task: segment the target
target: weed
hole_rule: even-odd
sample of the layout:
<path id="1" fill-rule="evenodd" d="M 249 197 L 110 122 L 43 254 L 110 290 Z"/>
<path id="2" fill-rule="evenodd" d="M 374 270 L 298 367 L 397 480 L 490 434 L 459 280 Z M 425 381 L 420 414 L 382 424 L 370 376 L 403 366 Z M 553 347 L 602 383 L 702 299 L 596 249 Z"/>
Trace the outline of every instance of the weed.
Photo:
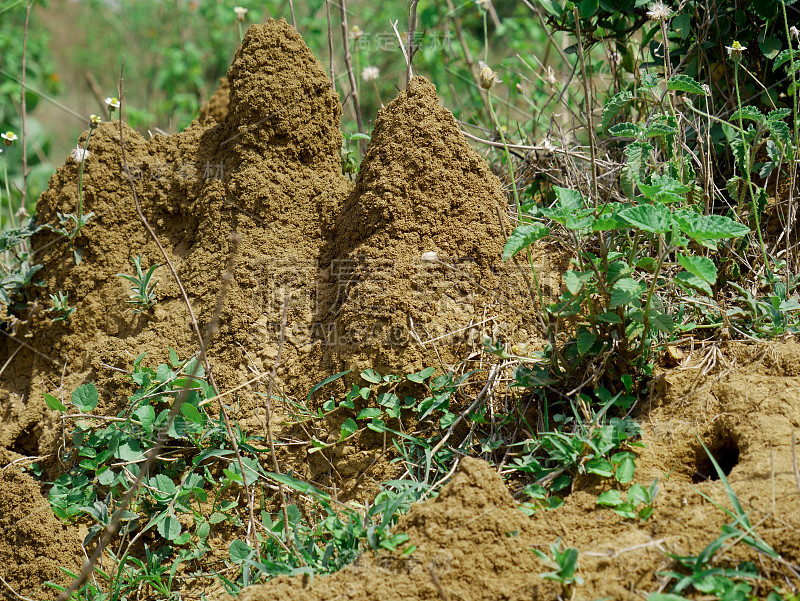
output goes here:
<path id="1" fill-rule="evenodd" d="M 76 309 L 68 306 L 69 296 L 69 292 L 65 293 L 60 291 L 55 295 L 51 294 L 49 295 L 53 305 L 48 311 L 56 316 L 51 319 L 53 323 L 60 321 L 67 322 Z"/>
<path id="2" fill-rule="evenodd" d="M 138 255 L 131 258 L 136 273 L 132 275 L 121 273 L 116 274 L 117 276 L 125 279 L 132 283 L 130 299 L 128 303 L 134 305 L 134 313 L 140 313 L 145 312 L 154 306 L 157 300 L 154 291 L 158 281 L 152 279 L 155 271 L 160 266 L 154 263 L 145 274 L 141 265 L 141 256 Z"/>
<path id="3" fill-rule="evenodd" d="M 649 487 L 645 487 L 640 484 L 633 484 L 628 490 L 626 494 L 627 498 L 623 499 L 622 494 L 619 490 L 613 489 L 600 494 L 597 500 L 597 504 L 610 507 L 619 515 L 627 519 L 635 519 L 646 520 L 652 516 L 654 509 L 653 507 L 655 498 L 658 492 L 658 479 L 654 479 Z M 640 504 L 644 506 L 639 508 Z"/>
<path id="4" fill-rule="evenodd" d="M 583 583 L 582 577 L 574 575 L 578 568 L 578 561 L 579 553 L 576 548 L 568 547 L 562 551 L 561 549 L 560 538 L 555 542 L 549 545 L 551 556 L 538 549 L 531 549 L 532 552 L 543 562 L 550 567 L 555 568 L 550 572 L 542 573 L 541 577 L 545 579 L 555 581 L 561 584 L 562 590 L 566 597 L 571 598 L 575 586 Z"/>

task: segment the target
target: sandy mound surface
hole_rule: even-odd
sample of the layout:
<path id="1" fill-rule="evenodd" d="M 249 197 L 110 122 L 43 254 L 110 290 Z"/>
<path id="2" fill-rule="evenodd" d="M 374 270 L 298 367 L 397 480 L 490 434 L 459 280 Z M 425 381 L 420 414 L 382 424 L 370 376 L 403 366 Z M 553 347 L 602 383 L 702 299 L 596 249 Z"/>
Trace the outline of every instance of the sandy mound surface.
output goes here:
<path id="1" fill-rule="evenodd" d="M 71 581 L 58 567 L 63 567 L 78 573 L 81 567 L 82 550 L 79 539 L 72 530 L 64 527 L 52 512 L 49 502 L 40 494 L 39 486 L 29 475 L 21 473 L 17 468 L 0 469 L 0 575 L 10 588 L 19 595 L 41 599 L 56 599 L 57 591 L 44 585 L 45 580 L 64 585 Z M 0 587 L 0 597 L 14 599 L 6 587 Z"/>
<path id="2" fill-rule="evenodd" d="M 698 440 L 702 440 L 729 471 L 728 478 L 758 535 L 787 561 L 797 566 L 800 559 L 800 484 L 796 481 L 792 463 L 791 432 L 800 426 L 800 344 L 775 344 L 754 346 L 736 345 L 723 353 L 718 350 L 691 356 L 683 367 L 661 374 L 651 403 L 639 409 L 645 448 L 637 461 L 636 481 L 648 486 L 654 478 L 660 478 L 654 516 L 643 522 L 623 519 L 609 509 L 596 506 L 597 495 L 611 486 L 607 480 L 582 479 L 560 509 L 538 512 L 529 519 L 518 510 L 497 473 L 482 461 L 465 457 L 453 479 L 435 500 L 416 505 L 395 527 L 419 547 L 409 558 L 366 555 L 355 565 L 333 575 L 308 579 L 283 577 L 245 591 L 240 598 L 251 601 L 281 598 L 307 601 L 338 598 L 360 601 L 384 599 L 437 600 L 557 599 L 562 590 L 539 575 L 550 570 L 529 551 L 534 548 L 549 552 L 549 544 L 560 538 L 562 545 L 579 549 L 579 575 L 585 581 L 576 587 L 578 599 L 641 599 L 664 585 L 655 572 L 677 568 L 665 552 L 681 555 L 697 554 L 720 535 L 722 525 L 733 520 L 700 494 L 729 509 L 731 504 Z M 719 554 L 714 561 L 731 567 L 743 560 L 756 561 L 767 578 L 755 584 L 755 596 L 763 599 L 773 586 L 799 587 L 800 578 L 788 583 L 776 574 L 787 570 L 740 544 Z"/>

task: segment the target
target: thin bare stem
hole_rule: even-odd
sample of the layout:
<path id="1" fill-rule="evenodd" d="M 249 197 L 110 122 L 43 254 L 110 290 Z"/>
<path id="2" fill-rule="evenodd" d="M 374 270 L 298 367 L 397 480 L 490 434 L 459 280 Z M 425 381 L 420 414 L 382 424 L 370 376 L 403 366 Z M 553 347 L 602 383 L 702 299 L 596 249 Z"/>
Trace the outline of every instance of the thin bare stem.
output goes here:
<path id="1" fill-rule="evenodd" d="M 348 75 L 351 91 L 352 101 L 359 133 L 365 133 L 360 108 L 358 90 L 355 75 L 352 66 L 349 44 L 349 30 L 347 21 L 346 4 L 346 0 L 339 0 L 339 6 L 341 14 L 341 23 L 344 51 L 344 59 Z M 362 155 L 366 153 L 366 140 L 360 140 Z"/>
<path id="2" fill-rule="evenodd" d="M 328 33 L 329 64 L 329 73 L 332 84 L 333 91 L 336 92 L 336 87 L 335 66 L 333 46 L 333 38 L 331 22 L 330 7 L 330 0 L 325 0 L 326 14 Z"/>
<path id="3" fill-rule="evenodd" d="M 293 28 L 297 31 L 297 27 L 294 8 L 293 1 L 294 0 L 289 0 L 290 12 L 291 19 Z"/>
<path id="4" fill-rule="evenodd" d="M 20 214 L 24 213 L 24 209 L 26 204 L 27 190 L 27 180 L 29 175 L 29 171 L 27 163 L 27 116 L 26 93 L 26 55 L 30 16 L 33 0 L 28 0 L 26 8 L 26 15 L 23 38 L 23 43 L 21 63 L 22 70 L 21 75 L 21 123 L 22 145 L 22 164 L 23 184 L 20 191 L 21 196 L 20 203 Z M 15 223 L 15 217 L 12 210 L 10 217 L 12 225 Z M 9 197 L 9 206 L 12 200 Z"/>
<path id="5" fill-rule="evenodd" d="M 409 65 L 406 84 L 407 85 L 413 77 L 413 73 L 411 71 L 411 64 L 415 50 L 414 44 L 414 40 L 417 24 L 417 10 L 418 0 L 411 0 L 409 10 L 409 15 L 408 28 L 406 36 L 406 54 Z"/>

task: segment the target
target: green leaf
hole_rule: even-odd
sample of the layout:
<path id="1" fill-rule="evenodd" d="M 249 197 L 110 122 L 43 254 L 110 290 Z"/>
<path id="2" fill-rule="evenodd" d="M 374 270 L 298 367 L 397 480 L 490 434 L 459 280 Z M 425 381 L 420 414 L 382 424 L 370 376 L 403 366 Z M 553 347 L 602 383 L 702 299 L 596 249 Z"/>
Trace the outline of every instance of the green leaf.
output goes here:
<path id="1" fill-rule="evenodd" d="M 177 353 L 173 348 L 168 346 L 170 361 L 172 368 L 177 368 L 180 364 L 180 359 Z"/>
<path id="2" fill-rule="evenodd" d="M 667 89 L 672 90 L 697 94 L 705 96 L 709 96 L 709 92 L 704 89 L 702 85 L 691 77 L 684 74 L 675 74 L 667 82 Z"/>
<path id="3" fill-rule="evenodd" d="M 792 57 L 793 54 L 795 58 L 800 57 L 800 50 L 787 49 L 780 52 L 775 59 L 772 66 L 774 71 L 776 70 L 785 63 L 789 61 Z"/>
<path id="4" fill-rule="evenodd" d="M 144 458 L 144 453 L 138 441 L 134 439 L 128 439 L 120 443 L 114 455 L 119 459 L 128 462 L 137 461 Z"/>
<path id="5" fill-rule="evenodd" d="M 582 196 L 578 190 L 558 186 L 554 186 L 555 195 L 558 201 L 557 203 L 557 207 L 571 211 L 576 211 L 585 207 L 585 202 Z"/>
<path id="6" fill-rule="evenodd" d="M 360 374 L 363 379 L 371 383 L 377 384 L 381 383 L 382 379 L 381 375 L 375 371 L 371 369 L 367 369 Z"/>
<path id="7" fill-rule="evenodd" d="M 678 223 L 681 231 L 690 238 L 697 240 L 708 240 L 728 238 L 736 238 L 744 236 L 750 232 L 750 228 L 725 216 L 717 215 L 700 215 L 687 210 L 678 210 L 673 216 Z"/>
<path id="8" fill-rule="evenodd" d="M 650 311 L 649 323 L 660 331 L 667 334 L 671 334 L 674 329 L 674 322 L 671 316 L 654 310 Z"/>
<path id="9" fill-rule="evenodd" d="M 382 415 L 382 410 L 379 408 L 364 408 L 357 414 L 356 420 L 368 419 L 377 418 Z"/>
<path id="10" fill-rule="evenodd" d="M 99 401 L 98 391 L 97 390 L 94 383 L 91 382 L 80 386 L 74 391 L 71 399 L 73 404 L 82 412 L 88 412 L 94 409 L 97 405 Z"/>
<path id="11" fill-rule="evenodd" d="M 153 407 L 149 405 L 144 405 L 135 410 L 132 415 L 136 419 L 138 420 L 144 430 L 148 433 L 152 431 L 152 427 L 155 420 L 155 411 Z"/>
<path id="12" fill-rule="evenodd" d="M 642 134 L 644 137 L 648 138 L 664 136 L 671 136 L 677 133 L 677 128 L 666 123 L 652 123 L 643 129 Z"/>
<path id="13" fill-rule="evenodd" d="M 644 292 L 646 288 L 644 284 L 636 280 L 629 278 L 623 278 L 617 282 L 611 292 L 610 303 L 610 307 L 627 306 L 639 307 L 641 296 Z"/>
<path id="14" fill-rule="evenodd" d="M 692 289 L 700 291 L 709 297 L 713 296 L 713 292 L 708 283 L 703 279 L 695 275 L 688 272 L 681 272 L 675 275 L 674 281 L 679 287 L 686 289 Z"/>
<path id="15" fill-rule="evenodd" d="M 637 184 L 639 189 L 648 200 L 653 200 L 666 204 L 684 201 L 686 195 L 691 189 L 691 187 L 683 184 L 678 180 L 668 175 L 653 175 L 650 185 L 639 182 Z"/>
<path id="16" fill-rule="evenodd" d="M 336 380 L 342 377 L 347 374 L 353 370 L 347 370 L 328 377 L 311 388 L 310 392 L 308 393 L 307 400 L 310 400 L 311 396 L 317 391 L 327 384 Z"/>
<path id="17" fill-rule="evenodd" d="M 65 412 L 66 408 L 60 401 L 60 400 L 52 395 L 45 393 L 44 398 L 48 407 L 52 410 L 61 412 Z"/>
<path id="18" fill-rule="evenodd" d="M 582 356 L 586 354 L 593 346 L 597 339 L 595 334 L 585 329 L 581 329 L 578 333 L 576 342 L 579 355 Z"/>
<path id="19" fill-rule="evenodd" d="M 620 490 L 611 489 L 600 494 L 597 499 L 596 504 L 599 505 L 614 507 L 623 503 L 621 496 Z"/>
<path id="20" fill-rule="evenodd" d="M 614 472 L 614 468 L 610 461 L 602 458 L 596 458 L 588 461 L 585 464 L 586 471 L 606 478 L 613 476 Z"/>
<path id="21" fill-rule="evenodd" d="M 615 479 L 622 484 L 626 484 L 632 480 L 635 470 L 635 462 L 633 457 L 629 456 L 624 456 L 617 466 L 615 474 Z"/>
<path id="22" fill-rule="evenodd" d="M 740 119 L 753 120 L 760 124 L 766 124 L 766 118 L 759 109 L 751 105 L 747 105 L 734 112 L 728 119 L 731 123 Z"/>
<path id="23" fill-rule="evenodd" d="M 628 491 L 627 495 L 628 501 L 636 505 L 642 503 L 649 503 L 650 501 L 647 489 L 642 485 L 637 483 L 632 485 Z"/>
<path id="24" fill-rule="evenodd" d="M 622 323 L 622 319 L 614 312 L 609 311 L 602 314 L 598 315 L 597 319 L 602 322 L 609 323 L 617 324 Z"/>
<path id="25" fill-rule="evenodd" d="M 632 199 L 635 195 L 635 190 L 637 182 L 644 181 L 646 177 L 648 160 L 653 147 L 649 144 L 645 142 L 632 142 L 626 146 L 624 152 L 626 159 L 620 177 L 621 185 L 625 194 Z"/>
<path id="26" fill-rule="evenodd" d="M 614 119 L 632 100 L 634 96 L 632 92 L 628 91 L 622 91 L 610 98 L 604 107 L 601 116 L 601 126 L 602 130 L 607 130 Z"/>
<path id="27" fill-rule="evenodd" d="M 298 492 L 309 495 L 318 501 L 330 502 L 331 498 L 329 494 L 322 491 L 307 482 L 297 479 L 285 474 L 266 472 L 267 476 L 289 488 Z"/>
<path id="28" fill-rule="evenodd" d="M 687 256 L 679 254 L 677 257 L 680 265 L 689 272 L 697 276 L 712 285 L 716 283 L 717 277 L 717 269 L 713 261 L 707 257 L 697 256 Z"/>
<path id="29" fill-rule="evenodd" d="M 410 374 L 406 376 L 408 380 L 413 382 L 422 384 L 424 381 L 435 373 L 435 367 L 427 367 L 422 370 L 413 374 Z"/>
<path id="30" fill-rule="evenodd" d="M 254 552 L 253 548 L 243 541 L 238 539 L 231 542 L 229 546 L 229 556 L 231 561 L 236 564 L 244 562 Z"/>
<path id="31" fill-rule="evenodd" d="M 526 248 L 536 241 L 550 234 L 550 229 L 541 225 L 535 225 L 528 224 L 518 226 L 512 233 L 505 245 L 502 255 L 502 260 L 507 260 Z"/>
<path id="32" fill-rule="evenodd" d="M 578 294 L 585 284 L 591 281 L 594 275 L 592 271 L 581 272 L 569 270 L 564 273 L 563 279 L 566 287 L 569 292 L 574 295 Z"/>
<path id="33" fill-rule="evenodd" d="M 358 429 L 356 422 L 351 418 L 347 418 L 341 427 L 340 436 L 340 441 L 355 433 Z"/>
<path id="34" fill-rule="evenodd" d="M 635 206 L 624 209 L 618 213 L 618 216 L 627 223 L 643 231 L 658 234 L 663 234 L 671 231 L 673 224 L 672 214 L 667 208 L 659 204 L 650 205 L 646 204 Z"/>
<path id="35" fill-rule="evenodd" d="M 609 133 L 615 136 L 621 137 L 638 138 L 642 131 L 642 128 L 639 124 L 626 122 L 615 125 L 609 128 Z"/>
<path id="36" fill-rule="evenodd" d="M 165 539 L 169 541 L 175 540 L 181 534 L 181 525 L 176 516 L 170 512 L 170 513 L 161 514 L 165 516 L 157 523 L 157 529 L 160 535 Z"/>
<path id="37" fill-rule="evenodd" d="M 205 421 L 204 417 L 196 407 L 188 402 L 184 402 L 181 406 L 180 410 L 183 415 L 191 422 L 202 425 Z"/>

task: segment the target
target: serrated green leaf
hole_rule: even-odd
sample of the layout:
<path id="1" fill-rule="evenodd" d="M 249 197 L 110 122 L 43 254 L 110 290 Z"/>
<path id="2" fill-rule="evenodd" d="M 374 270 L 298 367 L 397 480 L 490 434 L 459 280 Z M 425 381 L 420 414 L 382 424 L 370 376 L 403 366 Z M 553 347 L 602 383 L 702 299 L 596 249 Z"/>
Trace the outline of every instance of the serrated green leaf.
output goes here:
<path id="1" fill-rule="evenodd" d="M 97 405 L 99 401 L 99 395 L 94 383 L 90 382 L 88 383 L 77 387 L 72 396 L 72 403 L 82 412 L 88 412 L 94 409 Z"/>
<path id="2" fill-rule="evenodd" d="M 554 189 L 557 200 L 557 207 L 571 211 L 576 211 L 585 207 L 585 202 L 582 196 L 578 190 L 558 186 L 554 186 Z"/>
<path id="3" fill-rule="evenodd" d="M 771 126 L 775 122 L 781 121 L 787 117 L 791 115 L 791 109 L 787 108 L 781 108 L 770 111 L 767 115 L 767 119 Z"/>
<path id="4" fill-rule="evenodd" d="M 660 136 L 669 136 L 677 134 L 677 128 L 665 123 L 653 123 L 644 128 L 641 133 L 644 137 L 648 138 Z"/>
<path id="5" fill-rule="evenodd" d="M 606 131 L 614 119 L 632 100 L 635 96 L 629 91 L 622 91 L 610 98 L 604 107 L 601 116 L 601 126 L 602 130 Z"/>
<path id="6" fill-rule="evenodd" d="M 617 324 L 622 323 L 622 319 L 614 312 L 607 312 L 602 314 L 598 315 L 597 319 L 602 322 L 609 323 Z"/>
<path id="7" fill-rule="evenodd" d="M 650 324 L 660 331 L 667 334 L 671 334 L 674 329 L 674 322 L 671 316 L 651 309 L 649 320 Z"/>
<path id="8" fill-rule="evenodd" d="M 709 240 L 742 237 L 750 232 L 750 228 L 725 216 L 717 215 L 699 215 L 687 210 L 680 210 L 672 215 L 678 223 L 681 231 L 690 238 L 697 240 Z"/>
<path id="9" fill-rule="evenodd" d="M 614 136 L 636 138 L 642 133 L 642 128 L 640 124 L 627 122 L 615 125 L 609 128 L 608 132 Z"/>
<path id="10" fill-rule="evenodd" d="M 651 184 L 646 184 L 642 182 L 638 182 L 638 188 L 647 199 L 666 204 L 684 201 L 687 193 L 691 190 L 691 187 L 683 184 L 678 180 L 668 175 L 654 175 L 651 180 Z"/>
<path id="11" fill-rule="evenodd" d="M 705 96 L 709 96 L 709 92 L 704 89 L 702 85 L 691 77 L 684 74 L 675 74 L 667 81 L 667 89 L 672 90 L 697 94 Z"/>
<path id="12" fill-rule="evenodd" d="M 712 285 L 716 283 L 717 277 L 717 269 L 713 261 L 707 257 L 697 256 L 687 256 L 678 254 L 677 258 L 680 265 L 689 272 L 699 277 Z"/>
<path id="13" fill-rule="evenodd" d="M 502 260 L 507 260 L 526 248 L 536 241 L 550 234 L 550 229 L 541 225 L 524 224 L 517 227 L 512 233 L 505 245 L 502 255 Z"/>
<path id="14" fill-rule="evenodd" d="M 626 146 L 624 152 L 626 160 L 621 173 L 621 185 L 625 194 L 630 198 L 634 198 L 637 182 L 645 180 L 647 173 L 647 166 L 649 155 L 653 147 L 649 144 L 645 142 L 632 142 Z"/>
<path id="15" fill-rule="evenodd" d="M 47 405 L 51 410 L 62 412 L 66 412 L 66 407 L 61 403 L 59 399 L 52 395 L 45 393 L 44 398 Z"/>
<path id="16" fill-rule="evenodd" d="M 564 273 L 563 279 L 566 287 L 571 294 L 576 295 L 583 287 L 587 283 L 593 279 L 593 272 L 580 272 L 572 270 L 569 270 Z"/>
<path id="17" fill-rule="evenodd" d="M 577 349 L 580 356 L 585 355 L 593 346 L 597 339 L 595 334 L 582 328 L 578 333 L 576 341 Z"/>
<path id="18" fill-rule="evenodd" d="M 644 284 L 631 278 L 623 278 L 617 282 L 612 290 L 610 300 L 610 307 L 627 306 L 639 307 L 641 296 L 644 292 L 646 288 Z"/>
<path id="19" fill-rule="evenodd" d="M 728 119 L 732 122 L 740 119 L 749 119 L 761 124 L 766 124 L 766 118 L 759 109 L 753 106 L 747 105 L 734 112 Z"/>
<path id="20" fill-rule="evenodd" d="M 675 275 L 674 281 L 677 285 L 685 289 L 691 289 L 698 290 L 709 296 L 713 296 L 713 291 L 707 282 L 701 278 L 688 272 L 681 272 Z"/>
<path id="21" fill-rule="evenodd" d="M 672 214 L 669 209 L 659 204 L 651 205 L 647 204 L 625 208 L 617 214 L 619 217 L 630 225 L 643 231 L 659 234 L 663 234 L 671 231 L 673 224 Z"/>

